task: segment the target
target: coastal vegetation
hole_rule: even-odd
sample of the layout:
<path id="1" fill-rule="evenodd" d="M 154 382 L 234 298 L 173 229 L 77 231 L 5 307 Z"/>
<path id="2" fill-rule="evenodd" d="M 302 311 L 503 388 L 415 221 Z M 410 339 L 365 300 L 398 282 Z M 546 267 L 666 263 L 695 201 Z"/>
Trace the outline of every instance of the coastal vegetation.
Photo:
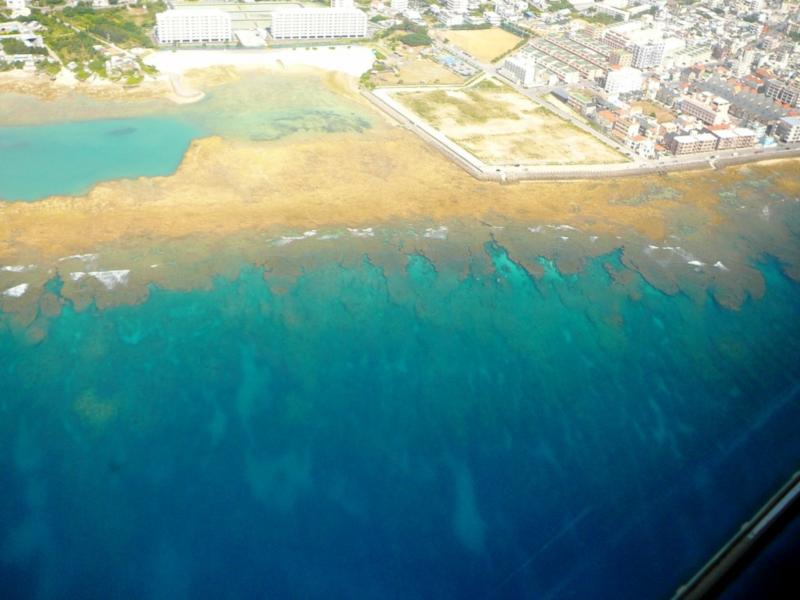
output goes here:
<path id="1" fill-rule="evenodd" d="M 4 52 L 9 55 L 24 54 L 30 54 L 47 55 L 48 53 L 47 48 L 30 47 L 20 40 L 16 38 L 4 38 L 0 40 L 0 44 Z"/>
<path id="2" fill-rule="evenodd" d="M 123 48 L 144 47 L 153 47 L 153 42 L 143 26 L 139 24 L 132 13 L 123 8 L 96 11 L 89 7 L 79 6 L 65 8 L 62 14 L 64 21 L 75 27 L 115 45 Z M 144 11 L 149 15 L 151 11 Z"/>
<path id="3" fill-rule="evenodd" d="M 413 32 L 404 35 L 399 38 L 401 42 L 409 46 L 426 46 L 431 45 L 432 39 L 425 33 L 421 33 Z"/>
<path id="4" fill-rule="evenodd" d="M 77 31 L 53 14 L 36 14 L 36 18 L 44 27 L 42 34 L 45 43 L 59 58 L 65 64 L 72 62 L 81 63 L 93 60 L 99 53 L 93 47 L 98 43 L 89 34 L 83 31 Z"/>

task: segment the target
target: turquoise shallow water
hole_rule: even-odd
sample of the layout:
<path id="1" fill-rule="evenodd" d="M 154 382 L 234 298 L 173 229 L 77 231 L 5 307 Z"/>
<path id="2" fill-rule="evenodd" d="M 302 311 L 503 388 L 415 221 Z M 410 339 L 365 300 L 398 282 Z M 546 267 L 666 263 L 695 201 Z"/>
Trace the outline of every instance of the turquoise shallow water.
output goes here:
<path id="1" fill-rule="evenodd" d="M 144 176 L 169 175 L 175 171 L 192 139 L 199 135 L 200 130 L 176 119 L 152 117 L 125 118 L 13 127 L 0 127 L 0 200 L 35 200 L 54 194 L 78 195 L 85 193 L 97 181 Z"/>
<path id="2" fill-rule="evenodd" d="M 209 135 L 220 135 L 228 138 L 269 142 L 294 134 L 312 133 L 319 134 L 368 129 L 374 115 L 331 91 L 317 77 L 259 73 L 229 84 L 210 88 L 200 103 L 179 107 L 162 101 L 101 101 L 75 95 L 55 103 L 15 94 L 0 94 L 0 200 L 33 201 L 52 195 L 82 195 L 98 182 L 130 177 L 169 175 L 176 170 L 192 140 Z"/>
<path id="3" fill-rule="evenodd" d="M 770 260 L 756 264 L 766 283 L 766 294 L 734 311 L 681 294 L 667 296 L 624 267 L 617 252 L 590 260 L 579 275 L 565 276 L 543 259 L 544 277 L 534 281 L 498 244 L 488 240 L 467 272 L 450 262 L 407 253 L 397 268 L 377 267 L 366 255 L 354 264 L 340 262 L 323 242 L 303 260 L 306 267 L 296 281 L 277 281 L 245 263 L 234 280 L 216 279 L 211 289 L 177 293 L 152 287 L 143 305 L 77 312 L 67 303 L 41 342 L 33 346 L 8 318 L 0 328 L 0 596 L 11 598 L 631 598 L 668 597 L 800 463 L 800 359 L 800 289 Z M 621 287 L 608 273 L 628 274 L 631 284 Z"/>

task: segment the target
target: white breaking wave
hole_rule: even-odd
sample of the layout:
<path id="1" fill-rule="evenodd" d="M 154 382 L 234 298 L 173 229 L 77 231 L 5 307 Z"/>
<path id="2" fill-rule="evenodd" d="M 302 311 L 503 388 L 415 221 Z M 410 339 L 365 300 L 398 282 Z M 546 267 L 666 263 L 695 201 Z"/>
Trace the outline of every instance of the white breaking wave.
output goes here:
<path id="1" fill-rule="evenodd" d="M 713 266 L 719 269 L 724 271 L 728 271 L 729 269 L 719 260 L 715 262 Z"/>
<path id="2" fill-rule="evenodd" d="M 0 271 L 20 273 L 27 272 L 36 268 L 36 265 L 13 265 L 0 267 Z"/>
<path id="3" fill-rule="evenodd" d="M 703 261 L 695 260 L 690 260 L 692 261 L 688 261 L 688 264 L 693 266 L 700 267 L 705 266 L 705 263 L 701 262 Z"/>
<path id="4" fill-rule="evenodd" d="M 88 276 L 94 278 L 102 284 L 107 290 L 111 290 L 120 285 L 127 284 L 129 278 L 130 270 L 110 270 L 108 271 L 76 272 L 69 273 L 70 278 L 74 281 L 78 281 Z"/>
<path id="5" fill-rule="evenodd" d="M 372 227 L 365 228 L 348 228 L 348 231 L 352 236 L 361 238 L 374 237 L 374 231 Z"/>
<path id="6" fill-rule="evenodd" d="M 84 262 L 88 262 L 96 260 L 98 258 L 98 254 L 90 253 L 85 254 L 80 254 L 72 255 L 60 258 L 59 261 L 63 261 L 75 259 L 75 260 L 79 260 Z"/>
<path id="7" fill-rule="evenodd" d="M 272 244 L 278 246 L 284 246 L 289 244 L 293 242 L 313 237 L 317 235 L 317 230 L 309 230 L 298 236 L 283 236 L 278 240 L 277 240 Z"/>
<path id="8" fill-rule="evenodd" d="M 448 226 L 440 226 L 436 228 L 427 228 L 423 236 L 430 239 L 441 239 L 439 240 L 447 239 L 448 233 Z"/>
<path id="9" fill-rule="evenodd" d="M 23 283 L 5 290 L 2 294 L 3 296 L 12 297 L 20 297 L 25 294 L 29 287 L 29 284 Z"/>
<path id="10" fill-rule="evenodd" d="M 542 226 L 537 226 L 535 227 L 528 227 L 528 230 L 532 233 L 540 233 L 542 230 Z"/>
<path id="11" fill-rule="evenodd" d="M 572 226 L 564 224 L 560 225 L 548 225 L 549 228 L 552 229 L 559 231 L 578 231 L 580 230 Z"/>
<path id="12" fill-rule="evenodd" d="M 127 284 L 130 272 L 130 270 L 111 270 L 107 271 L 97 271 L 89 272 L 88 275 L 93 277 L 103 284 L 106 289 L 110 290 L 114 288 L 118 285 L 122 285 Z"/>

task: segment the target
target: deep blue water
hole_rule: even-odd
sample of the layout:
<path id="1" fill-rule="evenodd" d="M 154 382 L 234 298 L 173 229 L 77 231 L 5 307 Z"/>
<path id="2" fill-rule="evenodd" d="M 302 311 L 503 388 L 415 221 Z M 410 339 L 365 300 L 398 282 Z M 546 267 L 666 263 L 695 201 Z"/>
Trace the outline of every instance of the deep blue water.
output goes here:
<path id="1" fill-rule="evenodd" d="M 800 335 L 800 288 L 769 261 L 758 265 L 766 280 L 766 294 L 735 311 L 660 292 L 636 276 L 639 300 L 611 280 L 606 269 L 624 269 L 616 254 L 592 260 L 580 275 L 563 276 L 546 263 L 546 276 L 533 281 L 495 244 L 486 244 L 492 270 L 476 261 L 470 273 L 411 254 L 403 271 L 377 268 L 367 257 L 355 267 L 317 258 L 286 291 L 246 264 L 235 281 L 218 279 L 211 290 L 176 292 L 153 288 L 143 305 L 77 312 L 67 303 L 41 342 L 33 346 L 9 320 L 0 337 L 0 598 L 663 598 L 685 581 L 800 464 Z"/>
<path id="2" fill-rule="evenodd" d="M 180 120 L 166 117 L 136 117 L 124 119 L 102 119 L 30 126 L 0 127 L 0 199 L 30 201 L 57 194 L 74 195 L 83 194 L 98 181 L 145 176 L 162 176 L 171 174 L 176 170 L 193 138 L 200 136 L 200 130 Z"/>

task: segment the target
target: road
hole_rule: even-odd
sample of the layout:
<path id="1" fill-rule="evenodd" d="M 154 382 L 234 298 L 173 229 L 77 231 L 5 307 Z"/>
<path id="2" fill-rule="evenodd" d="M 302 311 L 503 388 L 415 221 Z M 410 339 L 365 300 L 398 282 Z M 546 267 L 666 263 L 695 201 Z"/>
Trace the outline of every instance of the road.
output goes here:
<path id="1" fill-rule="evenodd" d="M 800 143 L 795 144 L 711 152 L 707 153 L 646 159 L 633 155 L 631 151 L 612 139 L 602 134 L 557 105 L 544 102 L 540 96 L 550 92 L 552 88 L 523 88 L 499 73 L 496 66 L 485 63 L 449 44 L 434 42 L 438 49 L 449 53 L 478 69 L 481 74 L 474 78 L 469 85 L 474 85 L 486 77 L 497 77 L 519 92 L 546 109 L 556 114 L 574 126 L 621 152 L 628 158 L 628 162 L 596 165 L 489 165 L 484 163 L 420 118 L 391 97 L 392 93 L 400 91 L 423 91 L 431 87 L 415 86 L 385 88 L 363 93 L 371 102 L 453 160 L 476 178 L 504 181 L 598 178 L 650 174 L 662 174 L 667 172 L 722 167 L 735 164 L 800 156 Z"/>

